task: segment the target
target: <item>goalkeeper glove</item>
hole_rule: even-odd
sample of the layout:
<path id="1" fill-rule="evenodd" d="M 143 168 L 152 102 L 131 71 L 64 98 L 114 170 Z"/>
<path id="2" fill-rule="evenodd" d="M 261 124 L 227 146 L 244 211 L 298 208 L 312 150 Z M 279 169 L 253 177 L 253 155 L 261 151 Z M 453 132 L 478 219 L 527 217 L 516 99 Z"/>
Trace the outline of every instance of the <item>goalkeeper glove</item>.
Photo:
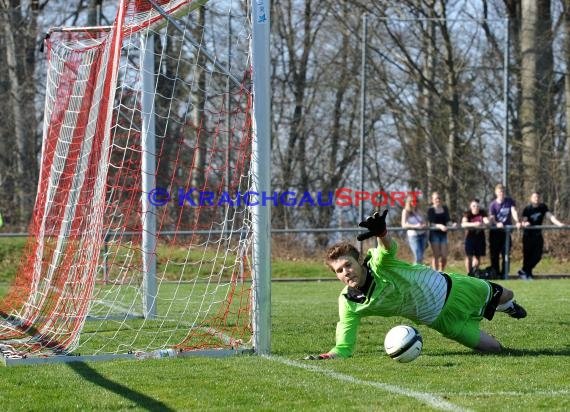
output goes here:
<path id="1" fill-rule="evenodd" d="M 313 355 L 309 355 L 304 358 L 304 360 L 319 360 L 334 359 L 335 357 L 333 354 L 329 353 L 323 353 L 325 354 Z"/>
<path id="2" fill-rule="evenodd" d="M 368 231 L 360 234 L 356 237 L 358 241 L 363 241 L 371 237 L 383 237 L 387 234 L 386 223 L 386 216 L 389 210 L 385 210 L 380 216 L 380 212 L 375 212 L 372 216 L 368 216 L 365 220 L 359 223 L 359 226 L 368 229 Z"/>

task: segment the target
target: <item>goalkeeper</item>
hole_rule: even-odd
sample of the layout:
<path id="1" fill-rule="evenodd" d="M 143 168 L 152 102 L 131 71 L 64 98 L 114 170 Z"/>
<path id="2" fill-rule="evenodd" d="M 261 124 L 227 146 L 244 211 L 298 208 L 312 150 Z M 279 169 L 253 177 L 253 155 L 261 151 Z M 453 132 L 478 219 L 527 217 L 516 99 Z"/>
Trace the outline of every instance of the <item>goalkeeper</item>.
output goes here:
<path id="1" fill-rule="evenodd" d="M 484 352 L 500 352 L 502 347 L 496 339 L 480 329 L 480 323 L 483 318 L 491 320 L 497 310 L 518 319 L 526 317 L 526 311 L 513 300 L 513 292 L 493 282 L 457 274 L 438 272 L 426 266 L 409 264 L 396 258 L 397 244 L 391 239 L 386 227 L 386 211 L 382 214 L 376 213 L 358 225 L 368 230 L 356 237 L 360 241 L 376 236 L 379 243 L 377 248 L 369 250 L 362 264 L 357 248 L 348 243 L 339 243 L 328 249 L 326 258 L 328 265 L 345 286 L 339 297 L 339 320 L 336 330 L 336 345 L 329 352 L 318 355 L 311 355 L 305 358 L 309 360 L 327 359 L 339 357 L 344 358 L 352 356 L 356 342 L 357 331 L 362 316 L 402 316 L 418 324 L 422 324 L 436 330 L 446 337 L 474 349 Z"/>

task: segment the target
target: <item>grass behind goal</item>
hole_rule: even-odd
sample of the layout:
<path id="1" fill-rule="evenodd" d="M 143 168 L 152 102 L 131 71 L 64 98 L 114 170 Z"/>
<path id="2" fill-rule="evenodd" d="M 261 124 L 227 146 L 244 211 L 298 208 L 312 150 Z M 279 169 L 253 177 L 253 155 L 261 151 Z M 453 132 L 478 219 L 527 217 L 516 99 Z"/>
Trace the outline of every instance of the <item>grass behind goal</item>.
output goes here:
<path id="1" fill-rule="evenodd" d="M 570 280 L 543 280 L 534 282 L 506 281 L 502 283 L 513 289 L 529 313 L 528 319 L 515 320 L 498 313 L 492 322 L 483 321 L 484 328 L 499 339 L 509 350 L 503 355 L 481 355 L 443 338 L 425 327 L 419 326 L 424 338 L 423 354 L 411 364 L 398 364 L 387 357 L 381 348 L 384 335 L 395 324 L 408 322 L 399 318 L 369 318 L 364 320 L 360 330 L 357 350 L 353 359 L 322 362 L 310 362 L 299 360 L 307 354 L 325 351 L 332 347 L 337 316 L 336 299 L 341 285 L 336 282 L 297 282 L 273 284 L 272 357 L 242 356 L 219 359 L 203 358 L 151 360 L 119 360 L 107 362 L 23 366 L 0 368 L 0 402 L 4 411 L 90 410 L 229 410 L 236 411 L 265 410 L 330 411 L 413 410 L 570 410 L 570 371 L 570 338 L 568 331 L 570 312 L 568 292 Z"/>

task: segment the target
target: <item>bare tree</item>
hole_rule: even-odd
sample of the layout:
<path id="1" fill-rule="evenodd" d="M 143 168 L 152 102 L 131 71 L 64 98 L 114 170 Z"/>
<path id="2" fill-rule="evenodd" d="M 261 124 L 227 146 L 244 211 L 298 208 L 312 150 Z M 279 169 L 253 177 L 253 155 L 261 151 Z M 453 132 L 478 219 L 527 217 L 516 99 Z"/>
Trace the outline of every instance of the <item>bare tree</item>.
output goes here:
<path id="1" fill-rule="evenodd" d="M 482 0 L 478 2 L 451 2 L 446 0 L 350 1 L 285 0 L 272 3 L 272 41 L 273 185 L 276 191 L 321 192 L 323 196 L 344 185 L 356 190 L 359 179 L 359 134 L 365 134 L 365 187 L 370 190 L 417 189 L 424 191 L 441 190 L 454 213 L 458 213 L 472 196 L 489 197 L 494 183 L 501 181 L 502 141 L 508 131 L 509 186 L 513 197 L 521 201 L 533 187 L 543 189 L 545 199 L 563 217 L 570 203 L 568 191 L 568 126 L 570 91 L 567 68 L 570 64 L 569 0 Z M 12 195 L 0 200 L 6 218 L 23 226 L 31 209 L 37 174 L 36 162 L 38 148 L 41 92 L 43 88 L 36 66 L 37 21 L 68 25 L 110 23 L 103 13 L 111 3 L 100 0 L 54 0 L 38 1 L 2 0 L 0 63 L 8 69 L 0 73 L 1 110 L 0 177 L 4 192 Z M 275 226 L 326 226 L 339 224 L 342 213 L 354 213 L 347 208 L 335 209 L 334 204 L 329 207 L 276 208 L 273 218 Z M 509 86 L 507 107 L 510 123 L 505 131 L 503 88 L 505 38 L 504 16 L 509 18 Z M 366 108 L 360 105 L 362 41 L 366 41 Z M 169 95 L 169 68 L 166 64 L 157 80 L 162 94 Z M 361 37 L 363 12 L 372 28 L 366 40 Z M 191 184 L 200 187 L 202 178 L 196 171 Z M 194 95 L 191 99 L 199 112 L 202 97 Z M 359 116 L 366 109 L 364 130 L 360 131 Z M 198 148 L 196 164 L 201 164 L 206 153 Z M 175 129 L 162 131 L 175 138 L 182 138 Z M 170 140 L 163 148 L 165 154 L 174 150 Z M 171 165 L 166 162 L 159 164 L 160 174 Z M 187 116 L 187 123 L 199 122 L 198 117 Z M 155 47 L 179 47 L 171 44 L 160 45 L 158 39 Z M 193 138 L 185 133 L 186 145 Z M 159 134 L 165 127 L 158 122 Z"/>
<path id="2" fill-rule="evenodd" d="M 102 6 L 103 0 L 89 0 L 87 12 L 87 26 L 97 26 L 101 24 L 101 18 Z"/>
<path id="3" fill-rule="evenodd" d="M 306 175 L 304 158 L 306 154 L 303 148 L 307 138 L 303 122 L 306 95 L 308 86 L 309 59 L 314 50 L 315 37 L 324 19 L 314 14 L 312 0 L 304 1 L 304 10 L 302 16 L 294 14 L 293 2 L 286 1 L 275 4 L 273 12 L 275 24 L 274 29 L 276 42 L 281 53 L 278 64 L 281 63 L 287 65 L 282 73 L 280 89 L 286 94 L 291 94 L 293 104 L 291 108 L 292 112 L 286 116 L 291 119 L 287 127 L 287 136 L 284 149 L 279 151 L 281 170 L 281 186 L 285 188 L 294 183 L 294 176 L 295 170 L 300 170 L 300 173 Z M 281 142 L 277 140 L 276 144 L 280 146 Z M 278 132 L 277 136 L 283 135 Z"/>
<path id="4" fill-rule="evenodd" d="M 548 161 L 542 154 L 550 152 L 548 148 L 549 144 L 551 110 L 553 65 L 551 28 L 550 9 L 550 1 L 522 0 L 521 37 L 521 89 L 522 93 L 521 108 L 523 148 L 522 153 L 522 159 L 524 170 L 524 190 L 527 194 L 536 188 L 545 187 L 546 182 L 545 170 L 542 165 Z"/>
<path id="5" fill-rule="evenodd" d="M 12 144 L 7 143 L 4 162 L 7 167 L 6 173 L 6 179 L 11 181 L 6 183 L 13 197 L 6 206 L 10 208 L 10 220 L 15 225 L 24 228 L 30 215 L 35 193 L 33 193 L 37 178 L 36 147 L 36 134 L 35 85 L 35 57 L 38 1 L 31 2 L 29 10 L 23 10 L 23 5 L 20 1 L 12 0 L 1 0 L 0 5 L 0 20 L 2 24 L 5 43 L 4 50 L 8 75 L 7 79 L 9 86 L 7 106 L 10 116 L 10 129 L 4 129 L 5 138 L 11 140 Z"/>
<path id="6" fill-rule="evenodd" d="M 499 124 L 497 105 L 502 99 L 501 80 L 502 56 L 494 55 L 480 34 L 475 20 L 470 23 L 455 10 L 448 10 L 446 1 L 406 1 L 399 3 L 397 12 L 383 3 L 362 3 L 361 7 L 375 20 L 369 64 L 373 67 L 373 84 L 368 95 L 380 102 L 384 110 L 377 113 L 383 136 L 392 135 L 394 144 L 401 146 L 397 153 L 402 169 L 395 168 L 400 186 L 404 177 L 410 188 L 418 188 L 427 194 L 433 190 L 442 191 L 453 213 L 458 214 L 471 197 L 486 195 L 491 178 L 489 170 L 495 169 L 500 158 L 488 156 L 489 148 L 496 146 L 496 142 L 489 139 L 490 126 Z M 382 171 L 385 177 L 391 170 L 386 168 Z"/>
<path id="7" fill-rule="evenodd" d="M 560 182 L 561 188 L 566 188 L 570 187 L 570 160 L 569 156 L 570 116 L 570 0 L 564 0 L 563 14 L 564 20 L 563 26 L 564 38 L 564 48 L 563 50 L 566 69 L 564 76 L 564 115 L 566 128 L 565 133 L 561 133 L 562 137 L 556 151 L 561 154 L 559 169 Z M 566 190 L 562 189 L 557 192 L 556 200 L 553 206 L 556 208 L 562 208 L 566 210 L 567 215 L 570 215 L 569 209 L 570 205 L 570 193 Z M 558 211 L 554 211 L 559 215 Z"/>

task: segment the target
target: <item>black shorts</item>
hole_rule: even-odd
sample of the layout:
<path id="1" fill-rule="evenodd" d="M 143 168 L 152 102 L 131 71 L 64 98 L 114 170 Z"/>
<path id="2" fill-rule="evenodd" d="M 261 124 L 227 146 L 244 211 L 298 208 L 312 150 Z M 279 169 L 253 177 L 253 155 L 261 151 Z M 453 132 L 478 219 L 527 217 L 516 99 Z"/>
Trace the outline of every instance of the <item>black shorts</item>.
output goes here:
<path id="1" fill-rule="evenodd" d="M 503 292 L 503 287 L 493 282 L 488 282 L 491 287 L 491 296 L 487 305 L 484 310 L 483 317 L 491 321 L 493 318 L 501 296 Z"/>
<path id="2" fill-rule="evenodd" d="M 485 237 L 475 236 L 469 236 L 465 238 L 465 254 L 468 256 L 485 256 L 485 252 L 486 246 Z"/>

